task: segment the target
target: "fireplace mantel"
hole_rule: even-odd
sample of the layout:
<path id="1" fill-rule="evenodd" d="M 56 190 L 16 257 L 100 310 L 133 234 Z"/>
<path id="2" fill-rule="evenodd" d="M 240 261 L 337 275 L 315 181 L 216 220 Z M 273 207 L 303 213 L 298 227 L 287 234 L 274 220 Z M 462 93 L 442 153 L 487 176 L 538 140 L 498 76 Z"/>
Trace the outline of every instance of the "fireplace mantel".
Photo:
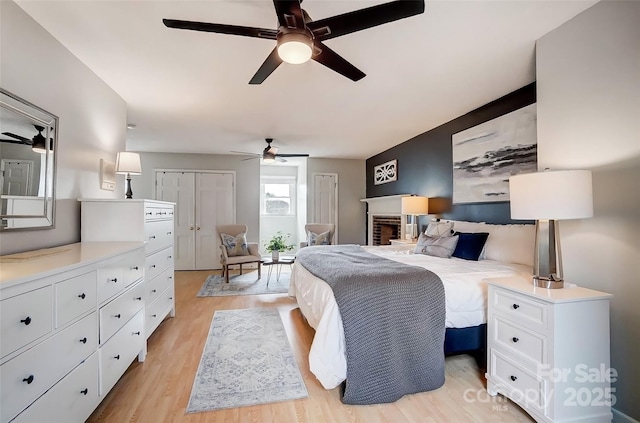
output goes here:
<path id="1" fill-rule="evenodd" d="M 402 216 L 402 204 L 401 197 L 411 196 L 411 194 L 401 194 L 399 195 L 395 195 L 376 197 L 366 198 L 359 200 L 362 202 L 366 202 L 368 206 L 367 232 L 368 234 L 367 240 L 369 245 L 373 245 L 373 216 Z M 404 238 L 405 234 L 405 225 L 402 225 L 400 238 Z"/>

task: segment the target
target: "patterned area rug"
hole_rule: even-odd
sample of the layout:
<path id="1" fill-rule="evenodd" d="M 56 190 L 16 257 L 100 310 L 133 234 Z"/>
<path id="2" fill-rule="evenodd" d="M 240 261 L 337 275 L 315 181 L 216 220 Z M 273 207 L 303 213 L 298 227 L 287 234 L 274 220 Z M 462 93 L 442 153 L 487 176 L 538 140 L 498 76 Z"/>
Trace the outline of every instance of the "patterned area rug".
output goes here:
<path id="1" fill-rule="evenodd" d="M 187 410 L 188 413 L 201 412 L 306 398 L 308 394 L 288 341 L 278 310 L 273 308 L 248 309 L 216 311 L 214 315 L 192 390 Z"/>
<path id="2" fill-rule="evenodd" d="M 262 268 L 262 276 L 259 280 L 257 271 L 253 271 L 240 275 L 231 275 L 229 284 L 225 283 L 224 278 L 218 275 L 209 275 L 196 297 L 221 296 L 252 295 L 282 293 L 287 293 L 289 285 L 291 273 L 290 266 L 283 264 L 280 276 L 278 281 L 275 266 L 272 272 L 268 287 L 267 288 L 268 272 L 268 267 Z"/>

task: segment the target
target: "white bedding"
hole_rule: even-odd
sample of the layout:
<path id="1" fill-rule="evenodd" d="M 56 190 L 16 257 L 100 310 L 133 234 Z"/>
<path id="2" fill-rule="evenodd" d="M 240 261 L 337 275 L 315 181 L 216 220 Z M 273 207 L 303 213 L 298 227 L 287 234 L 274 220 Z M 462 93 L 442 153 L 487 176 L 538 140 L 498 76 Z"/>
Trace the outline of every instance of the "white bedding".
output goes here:
<path id="1" fill-rule="evenodd" d="M 454 258 L 447 259 L 412 253 L 412 249 L 404 246 L 385 246 L 381 247 L 364 247 L 368 252 L 403 263 L 427 268 L 437 274 L 444 284 L 446 303 L 446 328 L 461 328 L 475 326 L 486 322 L 487 287 L 484 278 L 519 275 L 530 277 L 532 270 L 530 266 L 518 264 L 498 262 L 490 260 L 472 261 Z M 296 263 L 293 268 L 289 290 L 289 295 L 296 298 L 301 311 L 309 323 L 316 331 L 311 347 L 309 357 L 310 369 L 326 389 L 333 389 L 346 379 L 346 362 L 344 333 L 341 317 L 332 291 L 327 283 L 311 274 L 303 267 Z"/>

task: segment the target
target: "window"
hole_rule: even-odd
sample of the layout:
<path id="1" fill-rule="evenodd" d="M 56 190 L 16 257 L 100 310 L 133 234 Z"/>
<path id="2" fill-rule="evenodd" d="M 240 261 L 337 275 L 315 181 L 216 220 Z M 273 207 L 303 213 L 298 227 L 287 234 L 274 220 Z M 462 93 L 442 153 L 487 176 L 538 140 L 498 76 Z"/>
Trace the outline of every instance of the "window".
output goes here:
<path id="1" fill-rule="evenodd" d="M 269 215 L 296 215 L 295 188 L 295 179 L 277 178 L 279 179 L 267 179 L 263 180 L 261 185 L 262 209 L 262 214 Z"/>

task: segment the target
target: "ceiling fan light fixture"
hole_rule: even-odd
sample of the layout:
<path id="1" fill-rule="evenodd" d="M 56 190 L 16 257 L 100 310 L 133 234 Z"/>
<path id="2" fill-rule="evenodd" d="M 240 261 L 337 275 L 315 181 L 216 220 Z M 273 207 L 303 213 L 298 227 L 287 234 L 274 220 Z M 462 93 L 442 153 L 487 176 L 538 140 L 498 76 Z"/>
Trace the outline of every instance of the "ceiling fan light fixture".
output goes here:
<path id="1" fill-rule="evenodd" d="M 274 163 L 275 161 L 275 157 L 270 155 L 265 155 L 263 158 L 263 162 L 266 163 Z"/>
<path id="2" fill-rule="evenodd" d="M 292 64 L 301 64 L 306 62 L 311 59 L 312 53 L 312 48 L 313 44 L 311 38 L 305 33 L 290 32 L 279 35 L 277 40 L 278 48 L 278 55 L 284 62 Z"/>

